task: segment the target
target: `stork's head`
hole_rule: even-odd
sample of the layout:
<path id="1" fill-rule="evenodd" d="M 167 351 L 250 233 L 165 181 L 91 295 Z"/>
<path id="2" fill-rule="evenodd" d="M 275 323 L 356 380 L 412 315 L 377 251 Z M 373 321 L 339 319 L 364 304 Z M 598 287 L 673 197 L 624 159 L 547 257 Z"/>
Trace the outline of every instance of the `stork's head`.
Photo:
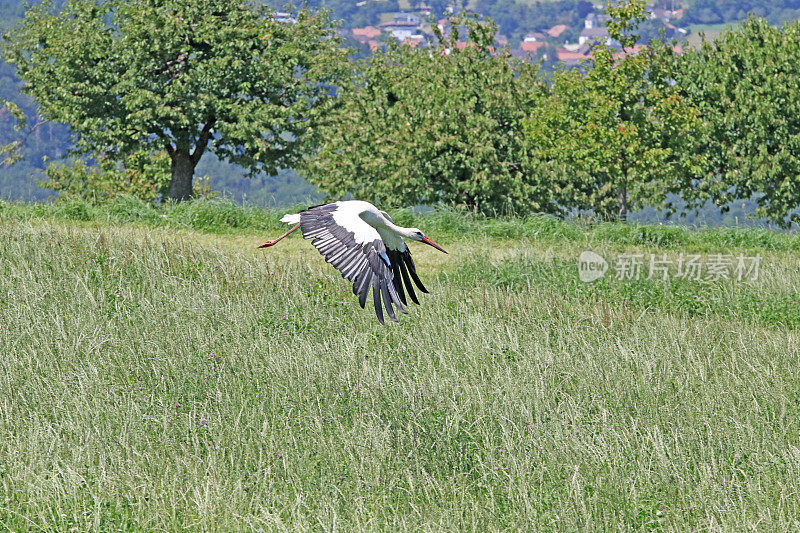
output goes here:
<path id="1" fill-rule="evenodd" d="M 412 240 L 422 242 L 431 246 L 442 252 L 449 253 L 437 244 L 424 234 L 420 229 L 416 228 L 408 228 L 407 232 L 404 236 Z"/>

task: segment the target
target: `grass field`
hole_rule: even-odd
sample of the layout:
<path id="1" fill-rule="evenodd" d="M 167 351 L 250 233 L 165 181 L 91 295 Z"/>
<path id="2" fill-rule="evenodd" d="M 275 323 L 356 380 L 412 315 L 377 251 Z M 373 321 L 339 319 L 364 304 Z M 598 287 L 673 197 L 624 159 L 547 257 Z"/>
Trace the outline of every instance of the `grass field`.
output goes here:
<path id="1" fill-rule="evenodd" d="M 419 272 L 431 292 L 398 323 L 380 326 L 371 311 L 360 309 L 347 284 L 303 239 L 292 238 L 265 252 L 254 247 L 279 231 L 278 214 L 214 203 L 186 204 L 160 211 L 126 200 L 102 210 L 76 203 L 53 206 L 0 205 L 0 524 L 9 530 L 504 530 L 786 530 L 800 527 L 800 334 L 800 236 L 753 229 L 690 230 L 666 226 L 580 225 L 537 216 L 518 220 L 483 220 L 461 213 L 392 213 L 401 225 L 418 225 L 451 252 L 446 256 L 426 247 L 412 245 Z M 760 255 L 763 260 L 758 280 L 708 282 L 605 279 L 589 284 L 578 281 L 576 257 L 589 248 L 607 257 L 623 253 Z"/>

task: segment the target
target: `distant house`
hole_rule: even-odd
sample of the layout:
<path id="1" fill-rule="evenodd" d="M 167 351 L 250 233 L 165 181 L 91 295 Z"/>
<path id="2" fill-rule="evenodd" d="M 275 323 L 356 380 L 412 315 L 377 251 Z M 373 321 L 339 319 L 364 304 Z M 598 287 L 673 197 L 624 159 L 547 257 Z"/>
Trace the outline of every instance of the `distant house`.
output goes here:
<path id="1" fill-rule="evenodd" d="M 637 44 L 630 48 L 625 48 L 627 49 L 617 51 L 612 55 L 615 60 L 628 56 L 634 56 L 638 54 L 643 50 L 647 49 L 648 47 L 644 45 Z"/>
<path id="2" fill-rule="evenodd" d="M 380 24 L 379 26 L 382 31 L 389 33 L 395 38 L 401 42 L 417 33 L 417 29 L 419 25 L 409 22 L 389 22 Z"/>
<path id="3" fill-rule="evenodd" d="M 568 26 L 562 24 L 554 26 L 545 32 L 549 35 L 549 36 L 555 38 L 559 37 L 562 33 L 568 29 Z"/>
<path id="4" fill-rule="evenodd" d="M 520 44 L 520 48 L 525 52 L 529 52 L 534 54 L 542 47 L 546 46 L 547 42 L 537 41 L 524 41 Z"/>
<path id="5" fill-rule="evenodd" d="M 405 39 L 402 44 L 415 48 L 422 46 L 424 46 L 427 42 L 426 36 L 419 34 L 413 35 Z"/>
<path id="6" fill-rule="evenodd" d="M 599 28 L 605 25 L 611 18 L 607 15 L 594 13 L 590 13 L 586 18 L 584 22 L 585 29 L 594 29 Z"/>
<path id="7" fill-rule="evenodd" d="M 582 61 L 593 58 L 591 46 L 585 45 L 574 51 L 570 51 L 563 47 L 556 50 L 556 56 L 558 60 L 568 66 L 572 67 L 579 66 Z"/>
<path id="8" fill-rule="evenodd" d="M 517 59 L 520 59 L 528 61 L 537 59 L 539 55 L 538 51 L 547 45 L 547 43 L 535 43 L 527 42 L 529 43 L 522 42 L 520 46 L 511 50 L 510 51 L 511 56 Z"/>
<path id="9" fill-rule="evenodd" d="M 601 42 L 611 46 L 612 40 L 609 35 L 607 28 L 603 27 L 598 28 L 585 28 L 581 33 L 579 39 L 579 44 L 582 45 L 589 42 Z"/>
<path id="10" fill-rule="evenodd" d="M 672 20 L 676 20 L 682 18 L 684 11 L 683 9 L 675 10 L 674 11 L 663 9 L 654 9 L 651 13 L 651 19 L 660 19 L 668 22 Z"/>
<path id="11" fill-rule="evenodd" d="M 364 28 L 354 28 L 352 31 L 353 37 L 357 40 L 363 42 L 376 38 L 382 34 L 381 30 L 372 26 L 368 26 Z"/>
<path id="12" fill-rule="evenodd" d="M 395 23 L 403 23 L 412 24 L 418 26 L 421 24 L 421 20 L 419 16 L 412 13 L 392 13 L 392 21 Z"/>
<path id="13" fill-rule="evenodd" d="M 548 38 L 545 34 L 538 32 L 528 34 L 524 37 L 523 42 L 539 42 L 544 41 Z"/>
<path id="14" fill-rule="evenodd" d="M 297 19 L 291 16 L 291 14 L 286 12 L 276 12 L 273 18 L 276 22 L 292 24 L 296 23 Z"/>
<path id="15" fill-rule="evenodd" d="M 463 50 L 464 48 L 477 46 L 474 43 L 458 40 L 455 44 L 455 49 L 459 50 Z M 448 56 L 454 51 L 449 47 L 442 50 L 440 54 L 442 56 Z"/>

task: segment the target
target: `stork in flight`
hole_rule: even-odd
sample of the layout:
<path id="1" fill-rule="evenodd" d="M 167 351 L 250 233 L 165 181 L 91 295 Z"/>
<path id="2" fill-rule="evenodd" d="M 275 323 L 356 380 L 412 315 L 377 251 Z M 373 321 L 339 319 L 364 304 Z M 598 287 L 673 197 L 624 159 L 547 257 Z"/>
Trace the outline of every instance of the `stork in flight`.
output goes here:
<path id="1" fill-rule="evenodd" d="M 384 324 L 382 301 L 389 317 L 397 323 L 393 305 L 401 312 L 407 313 L 405 291 L 414 303 L 419 304 L 411 279 L 423 293 L 428 293 L 418 276 L 409 250 L 403 238 L 423 242 L 443 252 L 447 252 L 416 228 L 405 228 L 396 225 L 387 213 L 364 201 L 341 201 L 333 203 L 311 207 L 296 214 L 287 214 L 280 221 L 295 225 L 282 236 L 262 244 L 258 248 L 270 247 L 300 228 L 305 239 L 313 239 L 312 243 L 328 262 L 341 272 L 342 277 L 353 282 L 353 293 L 358 296 L 360 305 L 363 309 L 371 287 L 377 319 Z"/>

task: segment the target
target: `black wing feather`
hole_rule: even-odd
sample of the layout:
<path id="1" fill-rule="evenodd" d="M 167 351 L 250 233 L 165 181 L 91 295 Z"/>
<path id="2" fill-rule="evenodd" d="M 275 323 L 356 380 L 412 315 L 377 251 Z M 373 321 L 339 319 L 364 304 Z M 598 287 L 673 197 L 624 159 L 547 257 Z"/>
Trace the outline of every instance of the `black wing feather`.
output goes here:
<path id="1" fill-rule="evenodd" d="M 425 288 L 417 274 L 415 268 L 410 252 L 407 251 L 402 257 L 408 269 L 409 274 L 414 281 L 418 288 L 424 293 L 428 293 L 427 289 Z"/>
<path id="2" fill-rule="evenodd" d="M 411 299 L 415 303 L 419 305 L 419 301 L 417 297 L 408 273 L 407 268 L 404 261 L 399 256 L 397 263 L 402 275 L 403 281 Z"/>
<path id="3" fill-rule="evenodd" d="M 411 280 L 413 279 L 418 288 L 423 292 L 428 292 L 417 275 L 410 252 L 407 248 L 404 250 L 392 250 L 387 252 L 392 263 L 394 276 L 394 283 L 398 293 L 402 294 L 403 289 L 408 292 L 408 295 L 414 303 L 419 304 L 419 302 Z M 402 295 L 401 300 L 406 303 L 404 295 Z"/>
<path id="4" fill-rule="evenodd" d="M 381 303 L 380 290 L 380 281 L 374 278 L 372 287 L 373 291 L 374 308 L 378 319 L 381 324 L 385 324 L 383 314 Z"/>
<path id="5" fill-rule="evenodd" d="M 403 289 L 403 283 L 401 275 L 400 270 L 399 262 L 392 260 L 390 255 L 391 266 L 393 277 L 393 284 L 396 291 L 401 301 L 405 305 L 407 305 L 407 301 Z"/>
<path id="6" fill-rule="evenodd" d="M 396 322 L 398 321 L 393 309 L 392 304 L 392 298 L 389 291 L 389 287 L 392 284 L 385 284 L 385 283 L 380 286 L 384 304 L 386 309 L 387 313 L 392 320 Z"/>

